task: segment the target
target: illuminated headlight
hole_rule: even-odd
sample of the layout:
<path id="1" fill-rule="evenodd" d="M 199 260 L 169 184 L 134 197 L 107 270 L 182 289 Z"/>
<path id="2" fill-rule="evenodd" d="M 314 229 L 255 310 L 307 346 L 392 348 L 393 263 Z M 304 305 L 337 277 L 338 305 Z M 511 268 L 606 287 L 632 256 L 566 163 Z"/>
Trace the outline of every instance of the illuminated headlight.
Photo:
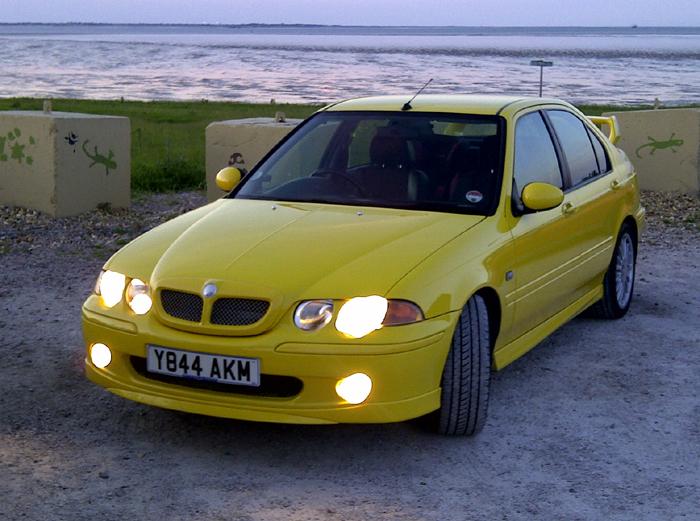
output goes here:
<path id="1" fill-rule="evenodd" d="M 353 338 L 361 338 L 381 327 L 388 308 L 388 300 L 380 296 L 369 296 L 367 297 L 356 297 L 351 299 L 344 303 L 339 312 L 335 324 L 337 330 L 346 335 Z"/>
<path id="2" fill-rule="evenodd" d="M 297 307 L 294 314 L 294 322 L 297 327 L 305 331 L 312 331 L 317 330 L 325 326 L 331 321 L 333 314 L 333 304 L 332 300 L 314 300 L 300 303 Z"/>
<path id="3" fill-rule="evenodd" d="M 348 300 L 340 309 L 336 323 L 336 329 L 347 336 L 353 338 L 360 338 L 382 327 L 414 323 L 425 319 L 422 311 L 416 304 L 403 300 L 388 300 L 379 296 L 370 296 L 368 297 L 358 297 Z"/>
<path id="4" fill-rule="evenodd" d="M 372 386 L 372 381 L 370 377 L 362 373 L 356 373 L 338 381 L 335 388 L 338 396 L 350 404 L 359 404 L 365 401 L 371 392 Z"/>
<path id="5" fill-rule="evenodd" d="M 103 304 L 110 309 L 121 301 L 126 285 L 126 279 L 125 275 L 114 271 L 106 270 L 101 273 L 96 284 L 95 293 L 101 296 Z"/>
<path id="6" fill-rule="evenodd" d="M 140 315 L 146 314 L 152 308 L 152 299 L 151 299 L 149 286 L 144 282 L 138 279 L 132 279 L 127 288 L 126 295 L 126 299 L 129 306 L 135 314 Z"/>

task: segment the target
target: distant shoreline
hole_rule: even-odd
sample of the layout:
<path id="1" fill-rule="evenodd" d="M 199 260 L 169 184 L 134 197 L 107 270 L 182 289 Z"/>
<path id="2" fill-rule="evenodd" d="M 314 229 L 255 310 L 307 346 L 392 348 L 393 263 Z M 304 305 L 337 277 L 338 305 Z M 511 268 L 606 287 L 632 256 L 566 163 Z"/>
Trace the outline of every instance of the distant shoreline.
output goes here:
<path id="1" fill-rule="evenodd" d="M 176 23 L 126 22 L 28 22 L 0 22 L 0 27 L 9 26 L 33 26 L 56 27 L 76 26 L 87 27 L 164 27 L 186 28 L 190 27 L 243 29 L 250 28 L 300 28 L 321 29 L 325 28 L 342 29 L 416 29 L 420 30 L 431 29 L 489 30 L 541 30 L 547 32 L 561 30 L 628 30 L 632 31 L 665 30 L 695 30 L 700 32 L 700 26 L 692 25 L 660 25 L 656 26 L 631 24 L 627 25 L 605 26 L 583 25 L 544 26 L 532 25 L 481 25 L 473 26 L 451 25 L 355 25 L 333 24 L 281 23 L 248 23 L 240 24 L 218 23 Z"/>

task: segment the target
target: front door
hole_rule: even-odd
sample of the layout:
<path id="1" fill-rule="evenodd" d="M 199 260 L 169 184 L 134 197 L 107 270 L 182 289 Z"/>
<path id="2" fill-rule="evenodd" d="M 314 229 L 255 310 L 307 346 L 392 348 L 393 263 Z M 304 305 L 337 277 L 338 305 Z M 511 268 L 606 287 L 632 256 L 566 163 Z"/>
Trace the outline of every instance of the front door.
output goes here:
<path id="1" fill-rule="evenodd" d="M 575 286 L 569 274 L 574 270 L 579 249 L 576 237 L 577 224 L 571 213 L 567 194 L 563 204 L 557 208 L 533 213 L 525 213 L 516 218 L 512 231 L 514 256 L 511 270 L 515 283 L 515 290 L 507 296 L 507 305 L 514 307 L 514 320 L 508 341 L 514 340 L 543 322 L 570 303 Z M 513 172 L 514 180 L 513 191 L 515 200 L 519 202 L 523 187 L 532 182 L 545 182 L 566 190 L 563 171 L 565 166 L 552 138 L 551 130 L 541 112 L 537 111 L 520 116 L 516 122 Z"/>

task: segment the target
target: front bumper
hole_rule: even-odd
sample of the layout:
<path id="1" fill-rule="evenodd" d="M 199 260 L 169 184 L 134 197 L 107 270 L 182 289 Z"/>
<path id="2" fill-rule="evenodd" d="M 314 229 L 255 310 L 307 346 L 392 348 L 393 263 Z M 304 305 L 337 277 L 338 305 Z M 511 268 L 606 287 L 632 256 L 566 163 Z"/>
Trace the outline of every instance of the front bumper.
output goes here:
<path id="1" fill-rule="evenodd" d="M 415 324 L 381 329 L 360 340 L 346 340 L 335 343 L 316 342 L 290 325 L 280 324 L 264 334 L 248 337 L 224 337 L 191 333 L 170 328 L 151 317 L 128 321 L 106 315 L 100 308 L 96 297 L 90 297 L 83 307 L 83 331 L 87 348 L 97 342 L 106 343 L 112 351 L 112 361 L 106 369 L 98 369 L 85 357 L 86 376 L 95 383 L 124 398 L 159 407 L 206 415 L 257 421 L 318 424 L 329 423 L 380 423 L 401 421 L 427 414 L 439 407 L 441 375 L 458 312 L 448 314 Z M 288 376 L 300 379 L 304 387 L 293 397 L 277 397 L 250 395 L 190 387 L 185 379 L 181 383 L 164 382 L 138 371 L 132 362 L 135 357 L 145 359 L 147 344 L 151 344 L 197 352 L 259 358 L 262 375 Z M 373 389 L 366 401 L 358 405 L 347 404 L 334 393 L 337 380 L 357 372 L 362 372 L 372 377 Z"/>

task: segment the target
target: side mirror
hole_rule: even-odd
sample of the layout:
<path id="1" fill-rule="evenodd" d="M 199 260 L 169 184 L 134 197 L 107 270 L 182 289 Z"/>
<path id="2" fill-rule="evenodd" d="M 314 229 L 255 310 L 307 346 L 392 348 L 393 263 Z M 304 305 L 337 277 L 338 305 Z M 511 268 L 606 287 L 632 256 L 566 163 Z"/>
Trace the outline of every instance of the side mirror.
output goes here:
<path id="1" fill-rule="evenodd" d="M 240 181 L 242 176 L 240 170 L 234 167 L 227 167 L 222 169 L 217 173 L 216 178 L 216 183 L 218 188 L 226 192 L 230 192 Z"/>
<path id="2" fill-rule="evenodd" d="M 526 185 L 523 190 L 521 198 L 524 206 L 527 210 L 534 211 L 543 211 L 555 208 L 563 202 L 564 194 L 559 188 L 547 183 L 537 182 L 533 182 Z"/>

